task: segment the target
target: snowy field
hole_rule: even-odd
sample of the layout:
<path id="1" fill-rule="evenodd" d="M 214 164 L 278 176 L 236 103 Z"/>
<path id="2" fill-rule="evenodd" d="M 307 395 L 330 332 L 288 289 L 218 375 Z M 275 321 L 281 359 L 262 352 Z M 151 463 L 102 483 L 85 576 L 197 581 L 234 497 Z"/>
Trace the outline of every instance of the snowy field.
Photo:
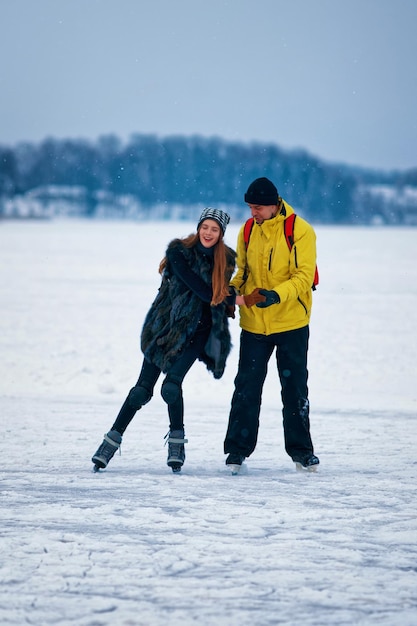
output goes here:
<path id="1" fill-rule="evenodd" d="M 379 625 L 415 626 L 417 619 L 417 396 L 416 386 L 417 230 L 401 228 L 353 228 L 317 227 L 321 284 L 314 296 L 309 365 L 312 435 L 321 464 L 317 474 L 297 473 L 283 448 L 279 387 L 273 360 L 265 387 L 258 447 L 240 475 L 232 478 L 225 466 L 222 447 L 236 367 L 239 336 L 238 320 L 231 321 L 234 345 L 223 380 L 215 381 L 200 362 L 193 367 L 184 385 L 186 411 L 187 457 L 182 473 L 174 476 L 167 466 L 164 436 L 168 429 L 167 411 L 157 388 L 153 401 L 137 414 L 124 438 L 121 456 L 116 456 L 105 473 L 93 474 L 90 459 L 138 375 L 140 364 L 139 335 L 143 319 L 160 283 L 157 268 L 169 239 L 194 231 L 194 224 L 74 221 L 0 222 L 0 370 L 2 439 L 0 533 L 0 623 L 5 625 L 168 626 Z M 228 226 L 226 241 L 234 247 L 239 224 Z"/>

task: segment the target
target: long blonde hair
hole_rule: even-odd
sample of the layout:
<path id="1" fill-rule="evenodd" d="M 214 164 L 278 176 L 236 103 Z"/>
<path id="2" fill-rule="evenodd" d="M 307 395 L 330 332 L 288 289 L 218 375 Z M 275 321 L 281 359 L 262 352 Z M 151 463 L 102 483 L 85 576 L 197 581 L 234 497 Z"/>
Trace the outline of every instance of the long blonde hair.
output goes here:
<path id="1" fill-rule="evenodd" d="M 227 255 L 226 246 L 223 239 L 223 233 L 220 228 L 220 236 L 218 241 L 214 247 L 214 263 L 212 273 L 212 298 L 211 305 L 214 306 L 222 302 L 229 294 L 229 284 L 226 276 L 227 260 Z M 183 244 L 185 248 L 193 248 L 199 241 L 199 228 L 195 234 L 190 234 L 188 237 L 178 240 Z M 167 259 L 165 256 L 160 263 L 159 268 L 159 273 L 162 274 L 167 264 Z"/>

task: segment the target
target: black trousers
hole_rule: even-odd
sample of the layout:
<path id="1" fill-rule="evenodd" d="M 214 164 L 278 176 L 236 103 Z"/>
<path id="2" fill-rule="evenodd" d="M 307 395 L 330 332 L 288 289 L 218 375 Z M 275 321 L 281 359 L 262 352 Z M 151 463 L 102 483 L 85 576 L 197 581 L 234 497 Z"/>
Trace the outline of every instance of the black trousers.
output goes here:
<path id="1" fill-rule="evenodd" d="M 310 434 L 309 409 L 307 378 L 308 380 L 307 359 L 309 332 L 309 326 L 299 329 L 265 336 L 242 331 L 241 336 L 239 362 L 226 437 L 224 443 L 224 453 L 238 453 L 247 458 L 254 450 L 257 442 L 263 385 L 266 377 L 269 360 L 275 348 L 279 378 L 281 385 L 281 395 L 283 407 L 283 421 L 285 448 L 290 457 L 313 453 L 313 446 Z"/>
<path id="2" fill-rule="evenodd" d="M 203 351 L 210 332 L 210 327 L 205 327 L 197 332 L 171 366 L 162 385 L 161 393 L 168 406 L 168 411 L 170 426 L 170 430 L 184 429 L 184 406 L 182 390 L 182 383 L 188 371 Z M 161 373 L 161 369 L 149 361 L 144 359 L 139 377 L 134 387 L 141 387 L 149 392 L 149 401 L 152 396 L 155 385 Z M 122 406 L 111 429 L 123 434 L 139 408 L 132 400 L 132 388 Z"/>

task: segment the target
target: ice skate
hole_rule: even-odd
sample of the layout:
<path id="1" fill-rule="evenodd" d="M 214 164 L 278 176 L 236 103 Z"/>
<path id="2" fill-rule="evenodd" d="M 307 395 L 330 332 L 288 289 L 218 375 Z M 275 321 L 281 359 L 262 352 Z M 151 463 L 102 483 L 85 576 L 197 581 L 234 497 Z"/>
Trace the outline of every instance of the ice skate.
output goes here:
<path id="1" fill-rule="evenodd" d="M 295 462 L 297 472 L 298 471 L 303 471 L 316 472 L 320 463 L 318 457 L 312 454 L 301 457 L 293 457 L 293 461 Z"/>
<path id="2" fill-rule="evenodd" d="M 171 468 L 174 473 L 180 472 L 185 460 L 185 451 L 184 444 L 189 442 L 185 437 L 184 430 L 174 430 L 169 432 L 167 436 L 168 450 L 167 465 Z"/>
<path id="3" fill-rule="evenodd" d="M 235 453 L 230 453 L 227 458 L 225 463 L 229 468 L 231 471 L 232 475 L 236 475 L 239 474 L 242 466 L 242 464 L 245 459 L 245 457 L 239 454 Z"/>
<path id="4" fill-rule="evenodd" d="M 113 457 L 115 453 L 120 447 L 122 440 L 122 436 L 116 430 L 112 430 L 105 434 L 102 443 L 94 455 L 91 460 L 94 464 L 94 471 L 96 472 L 102 469 L 106 468 L 109 462 Z"/>

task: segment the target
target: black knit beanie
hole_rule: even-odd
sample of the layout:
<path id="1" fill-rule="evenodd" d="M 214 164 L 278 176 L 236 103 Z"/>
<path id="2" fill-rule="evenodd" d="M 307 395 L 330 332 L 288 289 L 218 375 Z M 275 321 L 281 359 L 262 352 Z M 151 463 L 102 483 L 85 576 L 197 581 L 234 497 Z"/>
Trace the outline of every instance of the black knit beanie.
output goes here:
<path id="1" fill-rule="evenodd" d="M 278 191 L 274 184 L 266 177 L 262 177 L 257 179 L 250 184 L 244 197 L 244 201 L 249 204 L 259 205 L 263 206 L 276 205 L 278 204 Z"/>

